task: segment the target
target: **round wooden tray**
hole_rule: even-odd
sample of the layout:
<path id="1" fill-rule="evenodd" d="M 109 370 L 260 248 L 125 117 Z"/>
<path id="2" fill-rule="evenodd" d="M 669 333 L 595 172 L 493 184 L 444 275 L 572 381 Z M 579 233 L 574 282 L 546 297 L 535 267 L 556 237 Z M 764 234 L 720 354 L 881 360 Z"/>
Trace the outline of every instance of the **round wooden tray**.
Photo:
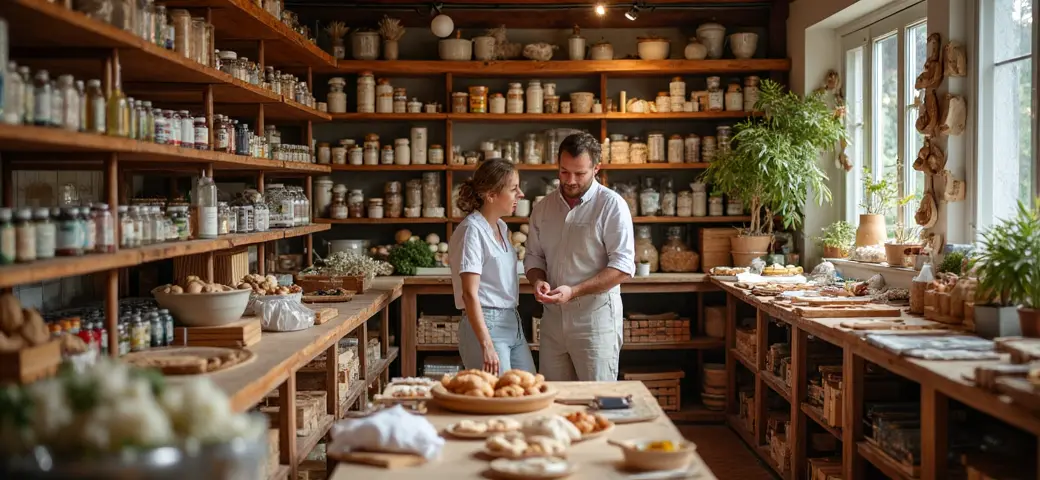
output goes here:
<path id="1" fill-rule="evenodd" d="M 462 413 L 504 415 L 534 412 L 551 406 L 559 392 L 549 385 L 546 392 L 535 395 L 520 397 L 490 398 L 486 397 L 476 397 L 456 394 L 449 392 L 441 385 L 436 385 L 430 391 L 434 402 L 439 406 L 445 409 Z"/>
<path id="2" fill-rule="evenodd" d="M 127 354 L 121 358 L 129 364 L 144 368 L 154 368 L 169 376 L 206 374 L 224 371 L 238 367 L 255 360 L 255 354 L 249 350 L 217 347 L 181 346 L 175 347 L 158 348 Z M 169 360 L 169 365 L 161 365 L 165 360 Z"/>
<path id="3" fill-rule="evenodd" d="M 494 477 L 509 480 L 546 480 L 562 478 L 572 475 L 576 469 L 575 464 L 568 463 L 566 470 L 559 472 L 548 472 L 540 474 L 536 474 L 527 472 L 519 472 L 507 467 L 513 460 L 503 458 L 492 461 L 489 465 L 489 471 Z"/>

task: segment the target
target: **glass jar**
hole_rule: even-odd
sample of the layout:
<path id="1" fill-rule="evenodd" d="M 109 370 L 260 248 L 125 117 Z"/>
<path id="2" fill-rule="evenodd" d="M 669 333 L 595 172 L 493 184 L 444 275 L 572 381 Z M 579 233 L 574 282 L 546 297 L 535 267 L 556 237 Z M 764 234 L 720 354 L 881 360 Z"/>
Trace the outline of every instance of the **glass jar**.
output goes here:
<path id="1" fill-rule="evenodd" d="M 119 248 L 132 248 L 136 246 L 137 235 L 135 229 L 135 223 L 129 214 L 129 207 L 126 205 L 120 205 L 117 210 L 118 215 L 120 239 Z"/>
<path id="2" fill-rule="evenodd" d="M 642 141 L 639 137 L 632 137 L 629 148 L 629 155 L 630 163 L 635 164 L 643 164 L 647 163 L 648 157 L 648 145 Z"/>
<path id="3" fill-rule="evenodd" d="M 294 226 L 294 215 L 295 209 L 294 200 L 286 189 L 283 184 L 267 184 L 263 197 L 268 209 L 269 221 L 270 228 L 290 228 Z"/>
<path id="4" fill-rule="evenodd" d="M 381 150 L 380 161 L 380 165 L 393 165 L 395 161 L 395 155 L 394 146 L 390 145 L 384 145 Z"/>
<path id="5" fill-rule="evenodd" d="M 192 58 L 191 42 L 192 36 L 192 21 L 189 11 L 182 9 L 175 9 L 170 12 L 170 17 L 172 21 L 174 29 L 174 48 L 175 52 L 187 58 Z"/>
<path id="6" fill-rule="evenodd" d="M 348 161 L 350 165 L 364 165 L 364 151 L 362 146 L 355 145 L 350 147 L 348 153 Z"/>
<path id="7" fill-rule="evenodd" d="M 657 113 L 671 113 L 671 98 L 668 92 L 664 91 L 660 91 L 655 98 L 656 109 Z"/>
<path id="8" fill-rule="evenodd" d="M 727 89 L 725 95 L 725 111 L 743 111 L 744 106 L 743 92 L 739 83 L 732 83 L 727 86 Z"/>
<path id="9" fill-rule="evenodd" d="M 205 41 L 205 27 L 206 23 L 204 18 L 200 17 L 192 17 L 191 38 L 191 45 L 190 49 L 191 53 L 190 58 L 199 63 L 204 63 L 205 53 L 207 43 Z"/>
<path id="10" fill-rule="evenodd" d="M 500 93 L 495 93 L 490 96 L 489 102 L 489 112 L 493 114 L 502 114 L 506 113 L 506 98 Z"/>
<path id="11" fill-rule="evenodd" d="M 643 186 L 639 194 L 640 204 L 640 212 L 642 216 L 656 216 L 660 209 L 660 194 L 653 186 L 654 181 L 653 177 L 644 177 L 643 182 Z"/>
<path id="12" fill-rule="evenodd" d="M 331 155 L 330 144 L 327 142 L 320 142 L 317 146 L 317 164 L 331 164 Z"/>
<path id="13" fill-rule="evenodd" d="M 638 194 L 635 187 L 633 185 L 625 183 L 620 183 L 615 186 L 615 189 L 624 200 L 629 208 L 631 217 L 638 216 L 639 210 L 639 201 Z"/>
<path id="14" fill-rule="evenodd" d="M 344 90 L 346 82 L 344 78 L 340 77 L 334 77 L 328 80 L 329 90 L 327 97 L 327 107 L 328 113 L 346 113 L 347 109 L 347 96 Z"/>
<path id="15" fill-rule="evenodd" d="M 347 205 L 349 214 L 349 218 L 364 218 L 364 208 L 365 208 L 363 191 L 359 189 L 355 189 L 350 191 L 347 201 Z"/>
<path id="16" fill-rule="evenodd" d="M 647 163 L 661 163 L 666 161 L 666 143 L 664 135 L 662 132 L 651 132 L 648 134 L 647 143 L 648 150 L 647 157 Z"/>
<path id="17" fill-rule="evenodd" d="M 708 111 L 723 111 L 724 107 L 724 93 L 721 87 L 721 79 L 717 76 L 712 76 L 707 78 L 708 106 Z"/>
<path id="18" fill-rule="evenodd" d="M 56 226 L 50 216 L 50 210 L 46 208 L 35 209 L 34 220 L 36 259 L 49 259 L 55 257 L 56 239 Z"/>
<path id="19" fill-rule="evenodd" d="M 471 86 L 469 89 L 469 113 L 487 113 L 488 104 L 488 90 L 486 86 Z"/>
<path id="20" fill-rule="evenodd" d="M 724 216 L 725 210 L 723 199 L 722 195 L 713 195 L 709 197 L 708 204 L 708 216 Z"/>
<path id="21" fill-rule="evenodd" d="M 699 217 L 707 216 L 707 199 L 708 197 L 705 184 L 700 182 L 695 182 L 691 184 L 692 192 L 692 216 Z"/>
<path id="22" fill-rule="evenodd" d="M 227 202 L 218 202 L 218 235 L 225 235 L 231 233 L 230 224 L 230 219 L 232 212 Z M 189 234 L 187 226 L 185 224 L 185 234 Z"/>
<path id="23" fill-rule="evenodd" d="M 407 113 L 422 113 L 422 109 L 423 105 L 417 98 L 413 98 L 412 100 L 407 103 L 406 107 Z"/>
<path id="24" fill-rule="evenodd" d="M 676 216 L 676 195 L 673 189 L 673 181 L 671 177 L 666 177 L 661 180 L 661 192 L 660 196 L 661 202 L 661 215 L 666 216 Z"/>
<path id="25" fill-rule="evenodd" d="M 373 73 L 369 71 L 359 73 L 357 84 L 357 100 L 359 113 L 374 113 L 376 108 L 376 82 Z"/>
<path id="26" fill-rule="evenodd" d="M 692 216 L 693 200 L 691 191 L 682 191 L 677 194 L 676 203 L 676 215 L 680 217 L 688 217 Z"/>
<path id="27" fill-rule="evenodd" d="M 349 218 L 349 211 L 346 198 L 346 189 L 342 185 L 335 187 L 329 209 L 329 214 L 331 219 L 345 219 Z"/>
<path id="28" fill-rule="evenodd" d="M 555 114 L 560 113 L 560 97 L 555 95 L 544 95 L 543 109 L 543 113 L 550 114 Z"/>
<path id="29" fill-rule="evenodd" d="M 542 164 L 542 146 L 537 133 L 528 133 L 525 137 L 523 155 L 524 163 L 529 164 Z"/>
<path id="30" fill-rule="evenodd" d="M 434 208 L 441 207 L 440 196 L 440 174 L 437 172 L 428 172 L 423 174 L 422 181 L 422 207 L 427 208 Z"/>
<path id="31" fill-rule="evenodd" d="M 403 210 L 403 200 L 402 187 L 399 181 L 386 182 L 384 189 L 385 211 L 385 216 L 389 218 L 401 218 Z"/>
<path id="32" fill-rule="evenodd" d="M 454 92 L 451 94 L 452 102 L 452 113 L 467 113 L 468 109 L 468 93 L 464 92 Z"/>
<path id="33" fill-rule="evenodd" d="M 253 207 L 250 205 L 238 205 L 237 226 L 237 233 L 254 233 L 254 216 Z"/>
<path id="34" fill-rule="evenodd" d="M 379 219 L 384 217 L 383 198 L 372 198 L 368 200 L 368 209 L 367 207 L 368 218 Z"/>
<path id="35" fill-rule="evenodd" d="M 375 134 L 367 134 L 364 141 L 363 160 L 363 164 L 368 165 L 378 165 L 380 155 L 379 136 Z"/>
<path id="36" fill-rule="evenodd" d="M 674 134 L 668 139 L 667 156 L 667 163 L 683 163 L 685 159 L 684 156 L 684 147 L 685 143 L 682 137 L 678 134 Z"/>
<path id="37" fill-rule="evenodd" d="M 743 205 L 741 201 L 737 199 L 730 198 L 726 206 L 726 215 L 731 216 L 738 216 L 743 215 Z"/>
<path id="38" fill-rule="evenodd" d="M 407 108 L 408 100 L 406 90 L 405 88 L 395 88 L 393 95 L 393 113 L 407 113 Z"/>
<path id="39" fill-rule="evenodd" d="M 659 256 L 658 251 L 654 245 L 652 238 L 652 231 L 650 225 L 637 225 L 635 233 L 636 236 L 634 245 L 635 251 L 635 260 L 637 264 L 642 263 L 649 263 L 650 267 L 650 272 L 654 272 L 658 271 L 659 263 Z"/>
<path id="40" fill-rule="evenodd" d="M 700 160 L 700 144 L 701 140 L 699 135 L 691 133 L 685 139 L 683 149 L 684 159 L 685 163 L 698 163 Z"/>
<path id="41" fill-rule="evenodd" d="M 95 245 L 95 252 L 100 253 L 114 253 L 116 250 L 116 241 L 115 220 L 110 212 L 107 204 L 101 203 L 94 205 L 95 211 L 95 232 L 96 236 Z"/>
<path id="42" fill-rule="evenodd" d="M 702 162 L 711 162 L 714 160 L 716 151 L 716 137 L 712 136 L 704 136 L 701 140 L 701 158 Z"/>
<path id="43" fill-rule="evenodd" d="M 541 83 L 539 80 L 530 80 L 526 92 L 526 105 L 527 113 L 535 114 L 539 114 L 543 113 L 543 91 Z"/>
<path id="44" fill-rule="evenodd" d="M 393 88 L 388 79 L 382 78 L 378 80 L 375 88 L 376 96 L 376 113 L 393 113 L 393 101 L 394 93 Z"/>
<path id="45" fill-rule="evenodd" d="M 730 147 L 731 131 L 731 127 L 722 125 L 716 127 L 716 134 L 717 150 L 720 152 L 728 152 Z"/>
<path id="46" fill-rule="evenodd" d="M 399 138 L 394 140 L 394 164 L 399 165 L 411 165 L 411 150 L 409 138 Z"/>
<path id="47" fill-rule="evenodd" d="M 405 204 L 407 208 L 421 208 L 422 204 L 422 181 L 418 179 L 407 180 L 406 187 L 406 191 Z"/>
<path id="48" fill-rule="evenodd" d="M 428 152 L 427 148 L 428 132 L 426 127 L 412 127 L 410 131 L 410 163 L 415 164 L 426 164 L 428 160 Z"/>
<path id="49" fill-rule="evenodd" d="M 198 150 L 210 150 L 209 141 L 209 131 L 205 117 L 195 117 L 193 123 L 195 148 Z"/>
<path id="50" fill-rule="evenodd" d="M 621 139 L 611 139 L 610 150 L 610 159 L 609 163 L 614 164 L 626 164 L 631 163 L 630 150 L 631 149 L 630 144 L 626 137 L 621 136 Z"/>
<path id="51" fill-rule="evenodd" d="M 744 78 L 743 103 L 743 110 L 747 112 L 751 112 L 755 110 L 755 106 L 758 101 L 759 95 L 759 77 L 755 76 L 749 76 Z"/>
<path id="52" fill-rule="evenodd" d="M 683 227 L 679 226 L 672 226 L 667 229 L 667 238 L 660 251 L 660 264 L 662 272 L 675 273 L 695 272 L 699 266 L 699 255 L 691 249 L 683 240 Z"/>
<path id="53" fill-rule="evenodd" d="M 522 87 L 522 83 L 510 83 L 506 96 L 506 114 L 520 114 L 524 113 L 524 91 Z"/>
<path id="54" fill-rule="evenodd" d="M 679 97 L 686 98 L 686 84 L 680 76 L 677 76 L 672 78 L 669 84 L 669 92 L 668 92 L 671 97 Z"/>
<path id="55" fill-rule="evenodd" d="M 444 164 L 444 151 L 442 146 L 438 144 L 434 144 L 430 146 L 428 153 L 428 158 L 429 164 L 438 165 Z"/>

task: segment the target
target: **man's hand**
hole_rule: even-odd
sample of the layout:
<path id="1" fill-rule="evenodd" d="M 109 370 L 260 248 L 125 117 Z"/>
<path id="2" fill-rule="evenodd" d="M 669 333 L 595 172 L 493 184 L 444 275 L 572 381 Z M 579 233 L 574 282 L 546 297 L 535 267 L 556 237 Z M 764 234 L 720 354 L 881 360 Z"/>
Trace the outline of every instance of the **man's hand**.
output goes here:
<path id="1" fill-rule="evenodd" d="M 573 298 L 574 294 L 572 287 L 565 285 L 561 285 L 549 292 L 546 296 L 550 302 L 547 303 L 558 304 L 564 304 L 568 302 Z"/>
<path id="2" fill-rule="evenodd" d="M 533 285 L 534 289 L 534 293 L 536 300 L 540 303 L 554 303 L 548 295 L 552 289 L 548 282 L 541 280 L 536 280 Z"/>

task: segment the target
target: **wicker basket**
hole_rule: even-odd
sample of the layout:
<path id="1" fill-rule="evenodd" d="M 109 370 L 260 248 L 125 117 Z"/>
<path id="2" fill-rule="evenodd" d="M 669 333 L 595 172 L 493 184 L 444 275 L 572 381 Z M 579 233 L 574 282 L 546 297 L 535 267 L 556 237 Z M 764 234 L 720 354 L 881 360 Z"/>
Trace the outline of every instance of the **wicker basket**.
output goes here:
<path id="1" fill-rule="evenodd" d="M 214 263 L 214 282 L 226 285 L 235 286 L 245 276 L 249 274 L 249 262 L 248 247 L 241 247 L 213 253 Z M 174 258 L 174 274 L 176 279 L 180 280 L 192 275 L 204 277 L 207 267 L 207 254 L 200 254 Z"/>
<path id="2" fill-rule="evenodd" d="M 647 387 L 658 402 L 660 407 L 667 412 L 679 411 L 681 407 L 680 380 L 686 375 L 680 370 L 659 370 L 643 368 L 628 369 L 622 373 L 622 379 L 627 380 L 640 380 Z"/>
<path id="3" fill-rule="evenodd" d="M 627 320 L 623 322 L 624 343 L 644 343 L 688 341 L 691 337 L 690 326 L 690 320 L 685 318 L 678 319 L 646 320 Z"/>
<path id="4" fill-rule="evenodd" d="M 461 319 L 459 316 L 432 316 L 420 315 L 418 320 L 417 337 L 417 343 L 423 345 L 458 345 L 458 331 Z"/>

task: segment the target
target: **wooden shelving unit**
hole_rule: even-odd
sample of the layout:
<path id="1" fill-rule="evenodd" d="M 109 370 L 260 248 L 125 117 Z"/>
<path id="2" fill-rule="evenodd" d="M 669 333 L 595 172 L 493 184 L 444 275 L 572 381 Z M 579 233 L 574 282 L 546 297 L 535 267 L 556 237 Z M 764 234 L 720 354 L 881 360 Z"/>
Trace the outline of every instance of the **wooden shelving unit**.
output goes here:
<path id="1" fill-rule="evenodd" d="M 619 77 L 712 74 L 734 74 L 750 72 L 785 72 L 790 70 L 791 62 L 787 59 L 759 59 L 685 60 L 670 59 L 666 60 L 594 60 L 537 62 L 526 60 L 488 61 L 399 60 L 395 61 L 376 60 L 372 61 L 340 60 L 334 73 L 345 74 L 355 74 L 369 70 L 379 76 L 437 76 L 447 74 L 460 77 L 478 77 L 482 78 L 507 76 L 526 77 L 563 77 L 597 75 L 602 74 Z"/>
<path id="2" fill-rule="evenodd" d="M 387 225 L 410 224 L 441 224 L 445 223 L 456 224 L 462 222 L 465 218 L 429 218 L 425 217 L 409 218 L 401 217 L 399 218 L 359 218 L 337 219 L 316 219 L 315 222 L 321 224 L 355 224 L 364 225 L 383 224 Z M 638 216 L 633 218 L 633 223 L 638 224 L 725 224 L 750 222 L 751 216 L 728 216 L 684 217 L 656 216 L 650 217 Z M 524 224 L 529 222 L 529 217 L 503 217 L 502 220 L 510 224 Z"/>

